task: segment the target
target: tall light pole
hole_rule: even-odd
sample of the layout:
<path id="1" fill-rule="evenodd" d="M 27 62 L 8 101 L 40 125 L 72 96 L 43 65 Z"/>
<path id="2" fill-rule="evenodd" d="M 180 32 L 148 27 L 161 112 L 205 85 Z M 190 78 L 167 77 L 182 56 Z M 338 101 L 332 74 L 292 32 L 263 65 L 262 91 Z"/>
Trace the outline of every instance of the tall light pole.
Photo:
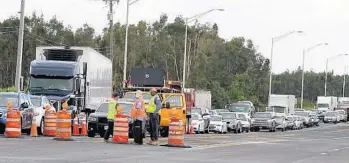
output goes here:
<path id="1" fill-rule="evenodd" d="M 347 69 L 349 66 L 348 65 L 344 67 L 343 80 L 343 84 L 342 93 L 343 93 L 342 97 L 345 97 L 345 91 L 346 79 L 346 75 Z"/>
<path id="2" fill-rule="evenodd" d="M 328 67 L 328 62 L 332 59 L 334 59 L 342 56 L 346 56 L 349 54 L 340 54 L 335 56 L 329 57 L 327 58 L 326 62 L 325 75 L 325 79 L 324 92 L 324 96 L 327 96 L 327 81 Z"/>
<path id="3" fill-rule="evenodd" d="M 21 0 L 20 20 L 19 32 L 18 39 L 17 59 L 16 68 L 16 73 L 15 84 L 16 90 L 17 92 L 21 91 L 21 77 L 22 61 L 23 43 L 24 28 L 24 24 L 25 0 Z"/>
<path id="4" fill-rule="evenodd" d="M 296 33 L 303 33 L 303 31 L 293 31 L 286 33 L 280 36 L 272 38 L 271 51 L 271 55 L 269 65 L 270 63 L 270 67 L 269 82 L 269 91 L 268 95 L 270 95 L 267 97 L 271 97 L 270 96 L 272 92 L 272 69 L 273 53 L 274 43 L 284 38 L 285 38 L 290 35 Z M 268 102 L 269 104 L 269 99 Z"/>
<path id="5" fill-rule="evenodd" d="M 317 44 L 310 47 L 306 49 L 303 49 L 303 53 L 302 66 L 302 74 L 301 83 L 302 81 L 301 88 L 301 109 L 303 109 L 303 105 L 304 93 L 304 80 L 305 66 L 304 68 L 305 64 L 305 54 L 314 49 L 317 47 L 321 46 L 325 46 L 329 44 L 327 43 L 319 43 L 321 44 Z"/>
<path id="6" fill-rule="evenodd" d="M 182 85 L 183 83 L 182 89 L 186 88 L 185 87 L 185 82 L 186 78 L 185 80 L 186 74 L 186 64 L 187 60 L 186 62 L 187 56 L 187 43 L 188 27 L 188 23 L 189 23 L 211 12 L 216 11 L 224 11 L 224 9 L 212 9 L 207 11 L 196 15 L 185 19 L 185 38 L 184 49 L 184 53 L 183 70 L 183 78 Z"/>
<path id="7" fill-rule="evenodd" d="M 128 23 L 129 17 L 129 7 L 133 4 L 139 1 L 140 0 L 136 0 L 130 1 L 132 0 L 127 0 L 127 5 L 126 22 L 126 26 L 125 41 L 124 56 L 124 60 L 123 77 L 123 88 L 127 87 L 125 82 L 127 77 L 126 78 L 127 74 L 127 62 L 128 46 L 128 35 L 129 21 Z"/>

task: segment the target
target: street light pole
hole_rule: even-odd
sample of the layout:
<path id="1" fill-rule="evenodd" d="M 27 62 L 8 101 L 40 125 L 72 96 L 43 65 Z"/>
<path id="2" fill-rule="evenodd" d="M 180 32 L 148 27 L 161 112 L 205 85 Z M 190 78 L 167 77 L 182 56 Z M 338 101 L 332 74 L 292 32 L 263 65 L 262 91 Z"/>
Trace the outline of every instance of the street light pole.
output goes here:
<path id="1" fill-rule="evenodd" d="M 348 56 L 348 54 L 338 54 L 340 55 L 333 56 L 326 59 L 326 63 L 325 74 L 325 79 L 324 92 L 324 96 L 327 96 L 327 82 L 328 78 L 327 80 L 328 68 L 328 61 L 329 63 L 330 59 L 334 59 L 341 56 Z"/>
<path id="2" fill-rule="evenodd" d="M 184 49 L 183 58 L 184 56 L 183 61 L 183 71 L 182 75 L 183 73 L 182 80 L 182 88 L 184 91 L 186 79 L 186 70 L 187 64 L 186 66 L 187 58 L 187 44 L 188 28 L 188 23 L 189 23 L 194 20 L 207 14 L 214 11 L 224 11 L 224 9 L 213 9 L 209 10 L 205 12 L 198 14 L 189 18 L 185 18 L 185 36 Z"/>
<path id="3" fill-rule="evenodd" d="M 17 55 L 16 72 L 15 84 L 16 90 L 17 92 L 21 91 L 21 77 L 22 61 L 23 43 L 24 28 L 24 24 L 25 0 L 21 0 L 21 4 L 20 19 L 19 33 L 18 38 L 18 44 Z"/>
<path id="4" fill-rule="evenodd" d="M 303 49 L 302 67 L 301 88 L 301 109 L 303 109 L 304 93 L 304 82 L 305 66 L 305 54 L 310 51 L 316 48 L 317 47 L 325 45 L 328 45 L 328 43 L 319 43 L 321 44 L 317 44 L 308 48 L 309 49 Z"/>
<path id="5" fill-rule="evenodd" d="M 348 66 L 345 66 L 343 76 L 343 82 L 342 95 L 343 93 L 342 97 L 345 97 L 345 92 L 346 78 L 346 73 Z"/>
<path id="6" fill-rule="evenodd" d="M 130 5 L 131 5 L 136 2 L 140 0 L 136 0 L 132 2 L 129 1 L 131 0 L 127 0 L 127 4 L 126 21 L 126 26 L 125 41 L 124 56 L 124 60 L 123 77 L 123 88 L 127 87 L 125 82 L 127 77 L 127 63 L 128 47 L 128 37 L 129 21 L 129 9 Z"/>

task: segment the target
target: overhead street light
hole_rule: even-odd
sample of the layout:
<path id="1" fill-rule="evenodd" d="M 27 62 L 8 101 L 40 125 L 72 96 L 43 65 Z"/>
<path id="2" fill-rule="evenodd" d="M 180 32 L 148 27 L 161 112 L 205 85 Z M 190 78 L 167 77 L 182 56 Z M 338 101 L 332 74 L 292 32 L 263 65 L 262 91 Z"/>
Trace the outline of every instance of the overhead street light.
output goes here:
<path id="1" fill-rule="evenodd" d="M 303 31 L 291 31 L 289 32 L 284 34 L 277 37 L 272 38 L 271 52 L 270 63 L 269 61 L 270 67 L 269 82 L 269 93 L 268 96 L 269 94 L 269 98 L 272 92 L 272 67 L 273 57 L 273 53 L 274 43 L 283 39 L 292 34 L 297 33 L 303 33 Z M 269 104 L 269 99 L 268 102 Z"/>
<path id="2" fill-rule="evenodd" d="M 124 56 L 124 60 L 123 77 L 123 88 L 127 87 L 125 82 L 127 77 L 126 78 L 127 68 L 127 63 L 128 47 L 128 35 L 129 21 L 128 23 L 129 19 L 129 7 L 133 4 L 139 1 L 140 0 L 136 0 L 130 1 L 132 0 L 127 0 L 127 5 L 126 22 L 126 28 L 125 41 Z"/>
<path id="3" fill-rule="evenodd" d="M 209 13 L 215 11 L 224 11 L 224 9 L 211 9 L 209 10 L 204 12 L 193 16 L 188 18 L 185 18 L 185 34 L 184 53 L 183 70 L 182 89 L 186 88 L 185 87 L 185 83 L 186 79 L 185 80 L 186 74 L 186 70 L 187 54 L 187 43 L 188 27 L 188 23 L 189 23 Z"/>
<path id="4" fill-rule="evenodd" d="M 338 54 L 338 55 L 330 57 L 327 58 L 326 62 L 325 75 L 325 79 L 324 92 L 324 96 L 327 96 L 327 81 L 328 67 L 328 63 L 329 61 L 337 58 L 343 56 L 348 56 L 348 54 Z"/>
<path id="5" fill-rule="evenodd" d="M 302 82 L 301 87 L 301 109 L 303 109 L 303 105 L 304 93 L 304 81 L 305 65 L 305 54 L 309 52 L 317 47 L 322 46 L 326 46 L 329 44 L 327 43 L 319 43 L 321 44 L 317 44 L 310 47 L 306 49 L 303 49 L 303 53 L 302 66 L 302 75 L 301 84 Z"/>

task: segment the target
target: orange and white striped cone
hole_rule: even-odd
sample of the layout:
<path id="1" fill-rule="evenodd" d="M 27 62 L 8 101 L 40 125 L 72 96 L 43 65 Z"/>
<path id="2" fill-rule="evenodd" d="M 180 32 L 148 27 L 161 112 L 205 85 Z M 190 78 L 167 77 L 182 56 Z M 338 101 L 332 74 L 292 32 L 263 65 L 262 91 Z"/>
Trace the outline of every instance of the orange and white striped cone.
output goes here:
<path id="1" fill-rule="evenodd" d="M 190 124 L 190 130 L 189 134 L 194 134 L 194 125 L 192 124 Z"/>
<path id="2" fill-rule="evenodd" d="M 33 116 L 31 128 L 30 135 L 32 137 L 37 137 L 38 135 L 36 121 L 36 117 L 34 114 Z"/>
<path id="3" fill-rule="evenodd" d="M 77 114 L 74 119 L 73 132 L 73 134 L 71 135 L 75 136 L 79 136 L 79 127 Z"/>

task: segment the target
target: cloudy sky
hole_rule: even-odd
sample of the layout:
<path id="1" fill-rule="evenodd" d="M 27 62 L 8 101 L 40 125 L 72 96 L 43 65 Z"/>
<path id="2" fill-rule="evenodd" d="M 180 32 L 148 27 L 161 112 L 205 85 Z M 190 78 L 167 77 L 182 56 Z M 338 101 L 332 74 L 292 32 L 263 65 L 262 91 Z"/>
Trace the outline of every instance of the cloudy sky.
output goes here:
<path id="1" fill-rule="evenodd" d="M 349 65 L 349 57 L 333 57 L 339 54 L 349 53 L 349 12 L 348 8 L 349 4 L 349 0 L 141 0 L 130 7 L 130 23 L 135 23 L 142 19 L 151 22 L 157 20 L 162 13 L 166 13 L 169 17 L 171 21 L 178 15 L 189 17 L 213 8 L 224 8 L 225 12 L 213 12 L 199 19 L 201 23 L 210 22 L 216 22 L 219 26 L 219 33 L 222 38 L 229 39 L 233 37 L 243 36 L 253 40 L 261 53 L 266 57 L 270 58 L 271 41 L 273 37 L 279 36 L 291 31 L 298 30 L 304 31 L 304 34 L 293 34 L 279 41 L 274 44 L 273 72 L 279 73 L 288 69 L 293 70 L 300 66 L 302 61 L 302 52 L 304 48 L 308 48 L 314 45 L 327 42 L 329 46 L 320 46 L 306 53 L 305 68 L 320 72 L 325 70 L 326 59 L 333 56 L 329 63 L 329 70 L 333 69 L 336 74 L 343 74 L 345 65 Z M 26 14 L 29 15 L 34 11 L 38 13 L 43 13 L 47 19 L 55 15 L 66 24 L 70 25 L 74 28 L 79 28 L 82 24 L 87 23 L 94 27 L 99 34 L 108 23 L 107 16 L 108 8 L 103 0 L 26 0 Z M 11 16 L 17 16 L 20 9 L 20 0 L 0 0 L 0 21 Z M 114 20 L 124 23 L 126 14 L 126 0 L 120 0 L 119 5 L 114 7 L 115 11 Z"/>

